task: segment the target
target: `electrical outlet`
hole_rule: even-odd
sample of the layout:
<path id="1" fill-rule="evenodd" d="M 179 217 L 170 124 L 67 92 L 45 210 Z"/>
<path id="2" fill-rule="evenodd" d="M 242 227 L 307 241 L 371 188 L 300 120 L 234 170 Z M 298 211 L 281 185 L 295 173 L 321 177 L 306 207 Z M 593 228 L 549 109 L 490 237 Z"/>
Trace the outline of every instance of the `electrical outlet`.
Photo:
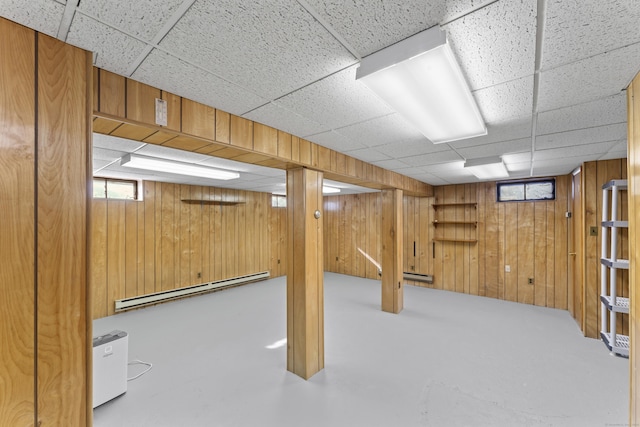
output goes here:
<path id="1" fill-rule="evenodd" d="M 201 272 L 198 272 L 197 274 L 197 278 L 201 278 L 202 276 Z"/>
<path id="2" fill-rule="evenodd" d="M 534 279 L 532 278 L 528 278 L 528 282 L 529 284 L 533 284 L 534 283 Z"/>
<path id="3" fill-rule="evenodd" d="M 592 236 L 596 236 L 598 235 L 598 231 L 597 227 L 593 226 L 589 228 L 589 235 Z"/>
<path id="4" fill-rule="evenodd" d="M 508 272 L 512 272 L 511 271 L 510 265 L 505 265 L 505 272 L 510 273 Z"/>

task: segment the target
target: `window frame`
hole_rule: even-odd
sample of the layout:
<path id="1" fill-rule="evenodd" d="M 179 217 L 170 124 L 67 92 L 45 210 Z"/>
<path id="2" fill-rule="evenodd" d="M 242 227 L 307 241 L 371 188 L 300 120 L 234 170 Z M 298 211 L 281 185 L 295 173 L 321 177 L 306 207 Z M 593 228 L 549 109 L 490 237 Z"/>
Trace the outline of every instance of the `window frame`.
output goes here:
<path id="1" fill-rule="evenodd" d="M 556 178 L 536 178 L 536 179 L 509 181 L 501 181 L 496 183 L 496 200 L 498 203 L 521 202 L 535 202 L 556 201 Z M 536 184 L 550 184 L 552 185 L 552 198 L 527 198 L 527 193 L 526 191 L 527 185 Z M 514 186 L 517 185 L 523 185 L 523 199 L 509 200 L 501 200 L 501 187 L 505 186 Z"/>
<path id="2" fill-rule="evenodd" d="M 139 197 L 139 182 L 136 180 L 120 179 L 116 178 L 98 177 L 94 176 L 92 182 L 94 186 L 92 193 L 92 198 L 96 199 L 105 200 L 131 200 L 136 201 L 140 200 Z M 133 185 L 133 198 L 126 198 L 108 197 L 108 183 L 111 182 L 128 183 Z M 103 197 L 95 197 L 95 181 L 99 180 L 104 182 L 104 192 Z"/>

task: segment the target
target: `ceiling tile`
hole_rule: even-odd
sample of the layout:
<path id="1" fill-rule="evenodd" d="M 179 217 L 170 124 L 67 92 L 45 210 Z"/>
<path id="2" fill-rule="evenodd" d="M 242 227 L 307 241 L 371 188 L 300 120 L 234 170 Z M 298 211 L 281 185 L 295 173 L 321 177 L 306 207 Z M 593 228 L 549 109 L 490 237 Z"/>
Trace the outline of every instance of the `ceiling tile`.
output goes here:
<path id="1" fill-rule="evenodd" d="M 507 154 L 503 156 L 503 160 L 506 164 L 510 165 L 520 163 L 531 162 L 532 157 L 532 153 L 528 150 L 527 152 Z"/>
<path id="2" fill-rule="evenodd" d="M 372 162 L 385 160 L 389 160 L 390 157 L 375 150 L 371 148 L 366 148 L 364 149 L 354 150 L 349 152 L 348 155 L 366 162 Z"/>
<path id="3" fill-rule="evenodd" d="M 410 166 L 430 165 L 434 164 L 452 162 L 459 160 L 463 160 L 455 151 L 451 150 L 448 150 L 439 152 L 421 155 L 400 158 L 406 163 Z"/>
<path id="4" fill-rule="evenodd" d="M 147 41 L 151 41 L 184 0 L 138 0 L 134 1 L 120 0 L 116 1 L 98 0 L 82 0 L 77 7 L 79 11 L 118 29 Z"/>
<path id="5" fill-rule="evenodd" d="M 328 130 L 329 128 L 319 123 L 318 121 L 304 117 L 295 110 L 291 110 L 283 107 L 277 102 L 270 102 L 243 115 L 243 117 L 271 126 L 296 136 L 305 138 L 306 136 L 320 133 Z"/>
<path id="6" fill-rule="evenodd" d="M 140 142 L 113 136 L 96 133 L 92 133 L 93 144 L 94 148 L 101 148 L 125 152 L 133 152 L 148 144 Z"/>
<path id="7" fill-rule="evenodd" d="M 488 122 L 487 127 L 488 131 L 487 135 L 453 142 L 448 144 L 457 149 L 481 145 L 492 143 L 519 139 L 527 137 L 531 137 L 532 129 L 532 121 L 530 117 L 494 124 Z"/>
<path id="8" fill-rule="evenodd" d="M 162 41 L 160 46 L 177 56 L 202 67 L 219 76 L 266 98 L 275 99 L 355 63 L 355 58 L 311 15 L 293 0 L 273 0 L 266 2 L 252 2 L 248 4 L 234 0 L 221 0 L 214 2 L 197 1 Z"/>
<path id="9" fill-rule="evenodd" d="M 544 161 L 583 156 L 588 155 L 597 158 L 607 153 L 616 143 L 615 141 L 611 141 L 607 142 L 590 144 L 582 144 L 578 150 L 574 147 L 565 147 L 540 150 L 535 150 L 533 158 L 535 162 Z"/>
<path id="10" fill-rule="evenodd" d="M 554 133 L 570 130 L 595 127 L 605 125 L 619 123 L 626 123 L 626 95 L 623 91 L 615 95 L 595 101 L 563 108 L 546 112 L 539 113 L 537 121 L 537 131 L 539 135 Z"/>
<path id="11" fill-rule="evenodd" d="M 275 101 L 280 105 L 301 115 L 319 122 L 327 129 L 334 129 L 373 118 L 390 114 L 394 112 L 377 95 L 361 82 L 356 81 L 355 74 L 358 67 L 354 66 L 325 78 Z"/>
<path id="12" fill-rule="evenodd" d="M 92 163 L 92 168 L 95 175 L 95 172 L 105 167 L 111 163 L 111 161 L 107 160 L 103 160 L 99 159 L 94 156 Z"/>
<path id="13" fill-rule="evenodd" d="M 118 159 L 128 153 L 125 151 L 120 151 L 108 149 L 98 148 L 97 147 L 93 149 L 93 159 L 107 161 L 111 162 Z"/>
<path id="14" fill-rule="evenodd" d="M 535 64 L 536 28 L 537 4 L 536 0 L 514 0 L 510 1 L 498 1 L 442 27 L 447 31 L 449 40 L 471 89 L 477 90 L 534 74 Z"/>
<path id="15" fill-rule="evenodd" d="M 256 95 L 200 69 L 162 51 L 156 49 L 151 52 L 132 76 L 135 79 L 195 101 L 238 115 L 264 104 L 266 100 Z"/>
<path id="16" fill-rule="evenodd" d="M 515 175 L 522 176 L 523 173 L 529 174 L 531 169 L 532 162 L 530 160 L 526 161 L 509 163 L 505 161 L 507 168 L 509 172 L 510 176 Z"/>
<path id="17" fill-rule="evenodd" d="M 138 57 L 145 47 L 145 44 L 110 27 L 81 14 L 76 14 L 72 22 L 67 38 L 67 42 L 71 44 L 93 52 L 95 60 L 93 65 L 121 75 L 126 75 L 130 66 Z"/>
<path id="18" fill-rule="evenodd" d="M 535 146 L 536 150 L 572 146 L 577 151 L 581 150 L 580 146 L 597 142 L 616 141 L 626 138 L 626 132 L 627 128 L 626 124 L 616 124 L 610 125 L 551 134 L 540 136 L 536 138 Z"/>
<path id="19" fill-rule="evenodd" d="M 362 56 L 368 55 L 423 30 L 431 27 L 446 19 L 447 15 L 447 3 L 440 0 L 418 0 L 374 2 L 327 0 L 306 0 L 312 9 L 327 21 L 347 42 L 354 49 Z M 465 5 L 473 2 L 469 0 L 462 2 L 453 2 Z"/>
<path id="20" fill-rule="evenodd" d="M 548 69 L 580 60 L 598 53 L 603 53 L 640 41 L 640 2 L 630 0 L 585 1 L 547 0 L 544 39 L 544 51 L 542 69 Z"/>
<path id="21" fill-rule="evenodd" d="M 475 146 L 464 148 L 459 148 L 455 150 L 467 159 L 479 158 L 493 156 L 498 156 L 503 154 L 516 153 L 531 150 L 531 138 L 522 138 L 519 139 Z"/>
<path id="22" fill-rule="evenodd" d="M 421 138 L 423 139 L 403 141 L 384 145 L 376 146 L 376 150 L 391 157 L 405 157 L 442 151 L 448 150 L 451 148 L 446 144 L 432 144 L 429 140 L 424 137 Z"/>
<path id="23" fill-rule="evenodd" d="M 406 141 L 414 141 L 425 140 L 425 137 L 397 113 L 388 115 L 363 122 L 337 129 L 337 132 L 350 139 L 371 147 L 392 143 L 398 143 Z"/>
<path id="24" fill-rule="evenodd" d="M 306 139 L 323 146 L 343 153 L 359 149 L 365 148 L 367 147 L 363 144 L 352 140 L 334 131 L 329 131 L 305 137 Z"/>
<path id="25" fill-rule="evenodd" d="M 625 88 L 638 71 L 638 63 L 628 59 L 640 57 L 640 42 L 623 48 L 598 55 L 567 65 L 541 72 L 538 105 L 538 111 L 541 112 L 593 101 L 615 95 Z"/>
<path id="26" fill-rule="evenodd" d="M 489 87 L 484 89 L 478 90 L 473 93 L 485 122 L 492 123 L 497 123 L 506 121 L 511 119 L 531 116 L 533 107 L 533 76 L 528 76 L 522 78 Z"/>
<path id="27" fill-rule="evenodd" d="M 33 0 L 27 1 L 5 0 L 0 0 L 0 16 L 4 17 L 8 19 L 53 37 L 57 36 L 58 28 L 64 14 L 65 6 L 59 2 L 48 0 Z"/>
<path id="28" fill-rule="evenodd" d="M 375 165 L 379 167 L 393 171 L 395 171 L 399 169 L 405 168 L 409 165 L 408 164 L 400 160 L 396 159 L 388 159 L 390 160 L 386 160 L 371 162 Z"/>

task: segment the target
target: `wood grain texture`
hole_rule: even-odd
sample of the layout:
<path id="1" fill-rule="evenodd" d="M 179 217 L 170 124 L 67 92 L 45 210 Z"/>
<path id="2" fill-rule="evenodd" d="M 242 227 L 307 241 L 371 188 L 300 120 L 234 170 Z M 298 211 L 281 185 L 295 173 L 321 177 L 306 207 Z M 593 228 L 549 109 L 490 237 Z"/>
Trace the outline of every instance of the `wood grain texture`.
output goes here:
<path id="1" fill-rule="evenodd" d="M 171 92 L 162 91 L 161 95 L 161 99 L 165 100 L 167 104 L 167 124 L 166 128 L 175 131 L 181 131 L 182 127 L 182 117 L 181 100 L 182 98 L 177 95 L 170 93 Z"/>
<path id="2" fill-rule="evenodd" d="M 125 117 L 125 89 L 126 79 L 123 77 L 105 70 L 95 69 L 99 71 L 99 76 L 98 107 L 98 111 L 107 114 L 119 117 Z"/>
<path id="3" fill-rule="evenodd" d="M 278 156 L 278 130 L 268 126 L 256 122 L 253 127 L 253 149 L 258 152 L 274 156 Z"/>
<path id="4" fill-rule="evenodd" d="M 94 200 L 91 233 L 94 247 L 99 246 L 92 253 L 91 285 L 94 289 L 93 318 L 99 318 L 114 313 L 114 300 L 172 289 L 262 271 L 270 271 L 272 277 L 285 275 L 286 257 L 281 255 L 280 269 L 274 270 L 270 266 L 271 251 L 282 252 L 286 239 L 284 209 L 271 208 L 271 195 L 262 193 L 144 181 L 144 201 Z M 181 199 L 202 200 L 231 200 L 245 202 L 237 206 L 185 203 Z M 280 221 L 279 228 L 269 233 L 268 221 L 272 211 L 279 211 Z"/>
<path id="5" fill-rule="evenodd" d="M 638 271 L 640 259 L 640 215 L 640 77 L 636 76 L 627 91 L 628 137 L 628 160 L 629 198 L 628 205 L 630 256 L 630 297 L 631 301 L 629 314 L 630 322 L 630 402 L 629 425 L 640 425 L 640 307 L 638 303 L 640 294 L 640 285 Z"/>
<path id="6" fill-rule="evenodd" d="M 381 191 L 382 205 L 382 226 L 381 230 L 382 250 L 382 296 L 381 301 L 382 311 L 393 313 L 400 313 L 403 308 L 403 243 L 403 195 L 401 190 L 391 189 Z"/>
<path id="7" fill-rule="evenodd" d="M 90 364 L 88 334 L 90 321 L 87 317 L 87 189 L 90 142 L 88 129 L 91 125 L 89 114 L 91 99 L 91 54 L 44 35 L 38 35 L 38 87 L 37 234 L 38 238 L 37 291 L 37 308 L 38 351 L 37 360 L 38 420 L 44 425 L 84 426 L 91 417 L 89 382 Z"/>
<path id="8" fill-rule="evenodd" d="M 230 143 L 231 145 L 248 149 L 253 149 L 253 130 L 254 122 L 231 114 L 230 125 Z"/>
<path id="9" fill-rule="evenodd" d="M 155 126 L 155 98 L 161 98 L 161 93 L 160 89 L 126 78 L 126 118 L 138 122 Z"/>
<path id="10" fill-rule="evenodd" d="M 191 135 L 211 140 L 215 140 L 216 136 L 216 110 L 213 108 L 203 104 L 183 98 L 181 106 L 182 112 L 182 132 Z"/>
<path id="11" fill-rule="evenodd" d="M 322 173 L 302 168 L 287 171 L 287 199 L 288 255 L 287 280 L 287 369 L 306 380 L 324 368 L 324 332 L 323 265 L 323 220 L 314 218 L 314 211 L 323 211 L 322 182 Z"/>
<path id="12" fill-rule="evenodd" d="M 0 205 L 2 209 L 2 220 L 0 224 L 0 310 L 2 316 L 0 323 L 0 405 L 0 425 L 14 426 L 35 424 L 35 327 L 34 284 L 35 244 L 34 240 L 35 226 L 34 172 L 35 166 L 35 32 L 0 17 L 0 122 Z"/>

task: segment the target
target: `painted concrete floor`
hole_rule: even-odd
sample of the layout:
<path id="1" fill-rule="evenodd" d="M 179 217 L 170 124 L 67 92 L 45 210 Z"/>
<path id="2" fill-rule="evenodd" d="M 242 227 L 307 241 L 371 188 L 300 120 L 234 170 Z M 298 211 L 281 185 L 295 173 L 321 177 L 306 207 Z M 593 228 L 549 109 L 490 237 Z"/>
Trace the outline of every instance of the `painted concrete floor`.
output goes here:
<path id="1" fill-rule="evenodd" d="M 380 282 L 330 273 L 325 274 L 325 369 L 306 381 L 286 371 L 286 347 L 266 348 L 286 337 L 286 278 L 279 278 L 104 318 L 94 321 L 94 336 L 119 328 L 129 333 L 129 360 L 139 359 L 153 363 L 153 370 L 128 384 L 127 393 L 93 410 L 95 427 L 132 426 L 350 426 L 574 426 L 578 427 L 626 425 L 628 421 L 628 359 L 611 356 L 600 341 L 583 338 L 569 312 L 435 290 L 405 286 L 405 309 L 399 316 L 380 312 Z M 129 377 L 137 374 L 144 366 L 129 366 Z"/>

